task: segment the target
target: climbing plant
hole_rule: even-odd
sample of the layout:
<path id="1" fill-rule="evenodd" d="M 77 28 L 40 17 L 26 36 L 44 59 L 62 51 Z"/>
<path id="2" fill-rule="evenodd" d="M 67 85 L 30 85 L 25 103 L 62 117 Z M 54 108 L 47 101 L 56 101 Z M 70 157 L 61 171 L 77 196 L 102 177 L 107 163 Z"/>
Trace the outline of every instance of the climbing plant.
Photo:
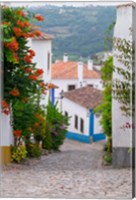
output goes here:
<path id="1" fill-rule="evenodd" d="M 119 76 L 119 77 L 114 78 L 113 83 L 113 98 L 114 98 L 119 102 L 121 111 L 123 112 L 121 113 L 127 117 L 128 117 L 132 116 L 134 113 L 134 105 L 135 91 L 134 87 L 135 82 L 134 63 L 134 45 L 132 41 L 130 40 L 119 38 L 114 38 L 113 41 L 114 49 L 116 53 L 114 56 L 117 58 L 118 63 L 120 63 L 119 66 L 114 66 L 115 70 Z M 133 128 L 134 125 L 129 123 L 130 122 L 125 122 L 127 123 L 123 125 L 123 128 Z M 130 34 L 132 34 L 131 29 L 130 30 Z"/>
<path id="2" fill-rule="evenodd" d="M 33 25 L 31 24 L 32 20 L 44 21 L 44 19 L 41 15 L 37 14 L 35 15 L 29 12 L 23 8 L 14 8 L 3 6 L 2 9 L 2 26 L 3 36 L 2 40 L 3 44 L 3 61 L 2 59 L 3 67 L 3 80 L 4 82 L 2 107 L 2 111 L 4 114 L 12 116 L 12 121 L 13 131 L 15 138 L 19 138 L 23 135 L 26 135 L 29 131 L 30 125 L 32 125 L 32 121 L 34 124 L 37 120 L 33 115 L 36 110 L 36 105 L 38 101 L 39 96 L 46 94 L 47 86 L 41 78 L 44 72 L 41 65 L 41 69 L 36 69 L 36 63 L 33 63 L 33 57 L 35 56 L 35 52 L 29 47 L 28 42 L 31 39 L 43 35 L 39 30 L 35 29 Z"/>
<path id="3" fill-rule="evenodd" d="M 104 87 L 103 94 L 103 98 L 102 102 L 95 110 L 95 112 L 100 112 L 102 115 L 101 121 L 100 122 L 102 126 L 103 130 L 106 135 L 108 139 L 107 140 L 107 151 L 110 152 L 111 152 L 112 148 L 111 148 L 112 130 L 112 82 L 113 66 L 113 57 L 109 57 L 104 63 L 101 69 L 101 78 L 103 82 Z"/>
<path id="4" fill-rule="evenodd" d="M 130 104 L 131 98 L 132 82 L 132 64 L 133 66 L 132 59 L 132 52 L 133 54 L 132 42 L 129 40 L 118 38 L 114 38 L 114 49 L 118 51 L 119 52 L 115 55 L 118 61 L 120 62 L 121 66 L 115 66 L 116 73 L 117 72 L 120 76 L 120 78 L 118 78 L 114 79 L 113 86 L 114 86 L 113 89 L 114 98 L 118 100 L 121 105 L 120 107 L 124 115 L 129 116 L 130 116 L 131 112 Z M 133 95 L 132 98 L 134 97 L 134 90 L 132 94 Z M 134 73 L 133 74 L 134 76 Z"/>

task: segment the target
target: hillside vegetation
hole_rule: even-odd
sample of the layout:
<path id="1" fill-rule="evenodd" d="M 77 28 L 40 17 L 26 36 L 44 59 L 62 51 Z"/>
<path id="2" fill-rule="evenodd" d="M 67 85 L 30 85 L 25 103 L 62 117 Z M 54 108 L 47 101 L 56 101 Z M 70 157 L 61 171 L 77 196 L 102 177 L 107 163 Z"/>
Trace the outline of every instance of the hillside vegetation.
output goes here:
<path id="1" fill-rule="evenodd" d="M 71 6 L 69 7 L 65 6 L 61 7 L 53 6 L 46 6 L 42 7 L 32 8 L 32 12 L 41 13 L 44 17 L 46 21 L 39 23 L 43 31 L 54 36 L 53 45 L 53 59 L 61 59 L 65 52 L 69 54 L 72 60 L 76 60 L 81 56 L 86 58 L 96 53 L 104 50 L 104 40 L 106 36 L 106 32 L 108 28 L 111 23 L 116 20 L 116 8 L 114 7 L 95 6 L 81 7 L 76 8 Z"/>

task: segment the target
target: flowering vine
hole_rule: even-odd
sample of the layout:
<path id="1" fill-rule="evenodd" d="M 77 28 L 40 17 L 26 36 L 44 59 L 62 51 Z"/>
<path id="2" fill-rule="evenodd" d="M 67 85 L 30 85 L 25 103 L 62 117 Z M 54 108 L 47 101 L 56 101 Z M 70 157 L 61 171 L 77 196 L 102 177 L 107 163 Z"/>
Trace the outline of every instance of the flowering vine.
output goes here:
<path id="1" fill-rule="evenodd" d="M 28 46 L 28 40 L 42 35 L 42 34 L 39 30 L 35 30 L 30 22 L 32 19 L 42 21 L 45 19 L 39 14 L 34 15 L 28 12 L 23 8 L 11 8 L 3 6 L 2 9 L 2 13 L 3 17 L 2 21 L 3 39 L 3 50 L 4 54 L 3 58 L 4 74 L 4 88 L 2 106 L 2 110 L 4 114 L 9 115 L 10 113 L 10 107 L 12 107 L 13 117 L 13 129 L 14 129 L 13 133 L 16 138 L 20 138 L 22 134 L 24 134 L 25 130 L 27 127 L 22 130 L 22 126 L 18 123 L 17 116 L 16 112 L 23 112 L 25 116 L 24 107 L 32 98 L 34 103 L 40 94 L 46 94 L 47 86 L 42 79 L 41 76 L 44 72 L 42 68 L 37 70 L 35 62 L 33 64 L 33 57 L 35 56 L 35 52 Z"/>

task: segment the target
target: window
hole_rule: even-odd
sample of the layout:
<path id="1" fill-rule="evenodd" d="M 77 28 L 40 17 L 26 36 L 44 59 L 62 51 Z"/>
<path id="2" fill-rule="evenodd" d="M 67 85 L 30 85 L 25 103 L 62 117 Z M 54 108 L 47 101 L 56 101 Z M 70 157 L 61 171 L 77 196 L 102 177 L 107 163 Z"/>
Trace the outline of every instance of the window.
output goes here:
<path id="1" fill-rule="evenodd" d="M 68 85 L 68 91 L 73 90 L 75 89 L 75 85 Z"/>
<path id="2" fill-rule="evenodd" d="M 47 66 L 49 72 L 50 69 L 50 53 L 48 51 L 47 58 Z"/>
<path id="3" fill-rule="evenodd" d="M 80 132 L 84 133 L 84 121 L 81 117 L 80 122 Z"/>
<path id="4" fill-rule="evenodd" d="M 96 118 L 99 118 L 101 116 L 100 113 L 95 113 Z"/>
<path id="5" fill-rule="evenodd" d="M 78 117 L 79 116 L 75 115 L 75 129 L 78 129 Z"/>
<path id="6" fill-rule="evenodd" d="M 66 110 L 64 114 L 67 118 L 68 115 L 68 112 Z"/>
<path id="7" fill-rule="evenodd" d="M 93 84 L 88 84 L 89 87 L 93 87 Z"/>

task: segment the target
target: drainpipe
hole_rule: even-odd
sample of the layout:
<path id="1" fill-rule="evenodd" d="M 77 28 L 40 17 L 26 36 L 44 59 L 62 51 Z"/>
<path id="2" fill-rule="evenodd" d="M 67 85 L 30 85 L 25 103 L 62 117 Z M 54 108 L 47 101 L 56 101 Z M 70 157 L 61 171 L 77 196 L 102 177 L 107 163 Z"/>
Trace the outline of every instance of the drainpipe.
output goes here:
<path id="1" fill-rule="evenodd" d="M 55 102 L 55 88 L 52 88 L 51 91 L 51 98 L 52 106 L 54 106 Z"/>
<path id="2" fill-rule="evenodd" d="M 90 111 L 89 122 L 89 129 L 90 143 L 94 142 L 93 141 L 94 129 L 94 113 L 92 109 L 88 110 Z"/>

